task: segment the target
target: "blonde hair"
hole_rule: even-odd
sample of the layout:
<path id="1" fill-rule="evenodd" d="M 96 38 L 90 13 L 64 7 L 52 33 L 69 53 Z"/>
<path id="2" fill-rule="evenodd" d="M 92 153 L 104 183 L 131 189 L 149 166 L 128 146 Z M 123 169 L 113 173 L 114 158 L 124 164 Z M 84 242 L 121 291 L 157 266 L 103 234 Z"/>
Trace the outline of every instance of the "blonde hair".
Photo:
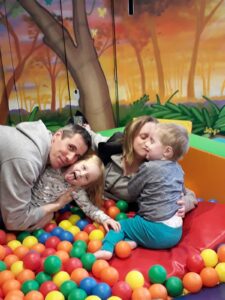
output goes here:
<path id="1" fill-rule="evenodd" d="M 170 146 L 173 150 L 173 155 L 170 160 L 176 161 L 178 160 L 188 151 L 189 147 L 189 140 L 188 133 L 185 127 L 172 123 L 158 123 L 156 129 L 160 142 L 165 146 Z"/>
<path id="2" fill-rule="evenodd" d="M 158 120 L 151 116 L 141 116 L 139 117 L 134 119 L 127 124 L 124 130 L 123 147 L 123 156 L 128 164 L 130 165 L 133 163 L 135 154 L 134 151 L 133 145 L 134 139 L 139 133 L 142 128 L 145 124 L 150 122 L 157 123 L 158 123 Z"/>
<path id="3" fill-rule="evenodd" d="M 105 170 L 104 165 L 102 161 L 95 153 L 90 153 L 92 154 L 87 154 L 82 160 L 86 161 L 90 160 L 94 162 L 99 168 L 99 174 L 98 178 L 94 181 L 83 187 L 87 192 L 90 199 L 92 203 L 99 207 L 101 206 L 103 201 L 104 181 L 104 172 Z"/>

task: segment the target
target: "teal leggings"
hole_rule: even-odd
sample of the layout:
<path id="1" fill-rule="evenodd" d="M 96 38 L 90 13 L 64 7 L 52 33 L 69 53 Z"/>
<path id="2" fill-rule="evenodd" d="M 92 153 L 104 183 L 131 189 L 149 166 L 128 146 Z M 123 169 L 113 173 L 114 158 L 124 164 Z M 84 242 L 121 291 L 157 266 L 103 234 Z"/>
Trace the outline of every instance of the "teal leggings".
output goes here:
<path id="1" fill-rule="evenodd" d="M 121 227 L 121 231 L 117 232 L 113 230 L 109 230 L 104 239 L 102 249 L 113 253 L 115 246 L 118 242 L 122 240 L 135 241 L 138 245 L 146 248 L 157 249 L 165 249 L 170 248 L 176 245 L 180 241 L 182 234 L 182 227 L 177 228 L 173 228 L 161 223 L 154 222 L 146 220 L 140 216 L 136 215 L 134 218 L 130 218 L 120 221 Z"/>

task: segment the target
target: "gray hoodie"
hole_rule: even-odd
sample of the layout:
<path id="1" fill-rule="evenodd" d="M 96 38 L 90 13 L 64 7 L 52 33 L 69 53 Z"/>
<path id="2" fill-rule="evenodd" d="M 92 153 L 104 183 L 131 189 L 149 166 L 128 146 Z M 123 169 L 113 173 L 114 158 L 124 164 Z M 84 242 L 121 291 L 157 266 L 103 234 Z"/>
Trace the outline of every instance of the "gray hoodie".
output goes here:
<path id="1" fill-rule="evenodd" d="M 15 127 L 4 126 L 0 126 L 0 205 L 1 215 L 5 225 L 8 230 L 27 230 L 35 228 L 35 225 L 44 217 L 44 213 L 41 207 L 36 207 L 32 204 L 31 197 L 31 191 L 40 174 L 44 171 L 47 162 L 51 144 L 52 134 L 47 129 L 42 121 L 37 121 L 35 122 L 24 122 L 19 124 Z"/>

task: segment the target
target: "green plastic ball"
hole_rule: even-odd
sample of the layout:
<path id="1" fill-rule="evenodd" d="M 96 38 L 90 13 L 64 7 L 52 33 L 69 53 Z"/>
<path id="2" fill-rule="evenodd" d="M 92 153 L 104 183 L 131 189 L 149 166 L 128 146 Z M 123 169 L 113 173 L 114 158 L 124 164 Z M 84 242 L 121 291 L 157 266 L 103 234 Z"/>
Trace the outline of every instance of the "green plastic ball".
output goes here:
<path id="1" fill-rule="evenodd" d="M 6 264 L 4 263 L 6 262 L 0 261 L 0 272 L 6 270 L 7 268 Z"/>
<path id="2" fill-rule="evenodd" d="M 71 211 L 73 215 L 74 214 L 78 215 L 82 218 L 86 217 L 85 216 L 84 212 L 78 207 L 76 205 L 75 207 L 71 207 Z"/>
<path id="3" fill-rule="evenodd" d="M 87 249 L 87 243 L 85 241 L 81 240 L 77 240 L 73 243 L 73 247 L 81 247 L 85 249 L 86 252 Z"/>
<path id="4" fill-rule="evenodd" d="M 115 218 L 116 222 L 117 221 L 123 220 L 128 218 L 129 217 L 125 214 L 127 213 L 121 212 L 117 214 Z"/>
<path id="5" fill-rule="evenodd" d="M 46 232 L 45 231 L 44 229 L 39 229 L 35 230 L 33 233 L 32 231 L 32 235 L 33 235 L 37 238 L 41 237 L 39 236 L 41 235 Z"/>
<path id="6" fill-rule="evenodd" d="M 51 255 L 47 257 L 44 262 L 44 270 L 46 273 L 51 275 L 56 273 L 59 272 L 62 266 L 62 262 L 60 258 L 58 256 L 54 255 Z"/>
<path id="7" fill-rule="evenodd" d="M 167 273 L 166 269 L 163 266 L 159 265 L 156 264 L 151 267 L 148 272 L 148 276 L 151 283 L 158 283 L 162 284 L 166 281 Z"/>
<path id="8" fill-rule="evenodd" d="M 183 284 L 181 279 L 177 277 L 173 276 L 169 278 L 168 278 L 165 283 L 166 288 L 168 293 L 171 297 L 177 297 L 181 295 L 183 291 Z"/>
<path id="9" fill-rule="evenodd" d="M 82 258 L 80 257 L 86 253 L 86 250 L 82 247 L 72 247 L 72 248 L 69 253 L 70 257 Z"/>
<path id="10" fill-rule="evenodd" d="M 84 290 L 79 288 L 76 288 L 74 289 L 69 293 L 68 300 L 85 300 L 87 296 L 87 294 Z"/>
<path id="11" fill-rule="evenodd" d="M 81 261 L 83 265 L 83 269 L 84 268 L 89 271 L 91 271 L 92 267 L 92 266 L 96 260 L 96 256 L 95 258 L 94 254 L 90 253 L 86 253 L 81 256 Z"/>
<path id="12" fill-rule="evenodd" d="M 18 240 L 22 243 L 25 238 L 31 235 L 31 233 L 27 231 L 22 231 L 24 232 L 20 232 L 17 236 L 17 240 Z"/>
<path id="13" fill-rule="evenodd" d="M 60 292 L 67 298 L 72 290 L 76 288 L 77 288 L 77 284 L 73 281 L 72 280 L 68 280 L 64 282 L 63 283 L 60 287 Z"/>
<path id="14" fill-rule="evenodd" d="M 51 276 L 48 274 L 44 272 L 39 272 L 36 276 L 35 280 L 40 284 L 38 285 L 40 285 L 45 282 L 48 281 L 52 280 L 51 279 Z"/>
<path id="15" fill-rule="evenodd" d="M 39 288 L 39 283 L 35 280 L 28 280 L 24 282 L 23 283 L 21 287 L 22 292 L 26 295 L 29 292 L 34 290 L 38 290 Z"/>
<path id="16" fill-rule="evenodd" d="M 120 210 L 122 212 L 127 212 L 128 208 L 128 203 L 127 202 L 123 200 L 118 200 L 120 201 L 117 201 L 116 205 Z"/>

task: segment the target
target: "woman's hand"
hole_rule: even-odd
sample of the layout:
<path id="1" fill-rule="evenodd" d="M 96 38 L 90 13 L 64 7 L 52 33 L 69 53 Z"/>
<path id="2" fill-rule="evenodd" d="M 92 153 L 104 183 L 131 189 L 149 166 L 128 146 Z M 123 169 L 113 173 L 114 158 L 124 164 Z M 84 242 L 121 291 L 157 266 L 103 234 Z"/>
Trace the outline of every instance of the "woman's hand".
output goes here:
<path id="1" fill-rule="evenodd" d="M 186 217 L 185 216 L 185 201 L 183 197 L 183 196 L 182 194 L 182 198 L 177 201 L 177 204 L 181 206 L 180 207 L 177 212 L 176 215 L 182 218 Z"/>
<path id="2" fill-rule="evenodd" d="M 113 230 L 118 231 L 122 228 L 121 227 L 120 223 L 111 218 L 107 219 L 107 220 L 103 222 L 103 225 L 106 231 L 108 232 L 110 228 L 110 226 Z"/>

